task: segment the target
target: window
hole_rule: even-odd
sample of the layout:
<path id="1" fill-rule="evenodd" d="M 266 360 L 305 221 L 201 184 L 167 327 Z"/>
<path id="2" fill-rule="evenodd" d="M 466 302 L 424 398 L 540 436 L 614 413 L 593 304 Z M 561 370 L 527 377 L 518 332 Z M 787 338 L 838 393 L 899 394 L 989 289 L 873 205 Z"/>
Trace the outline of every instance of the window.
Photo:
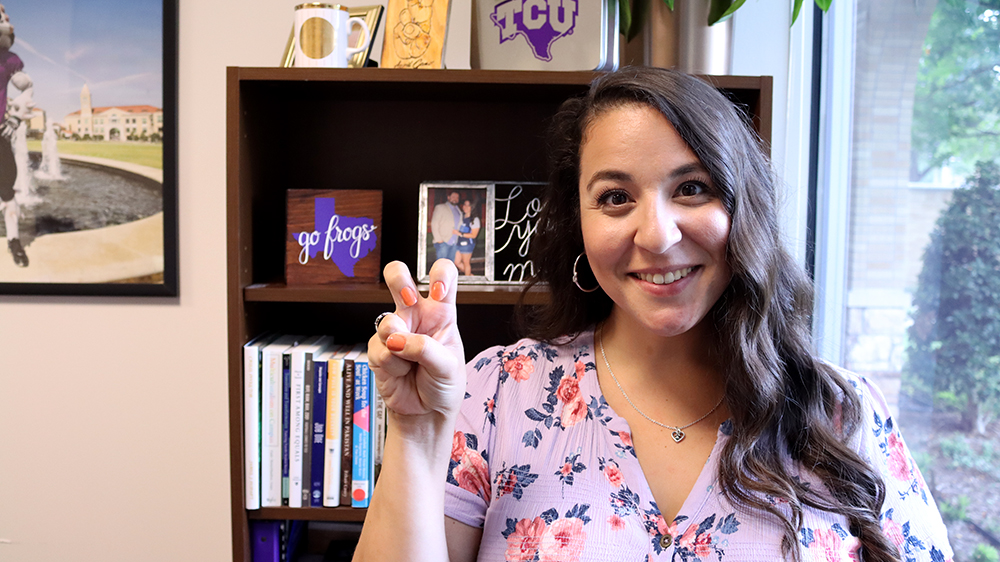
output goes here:
<path id="1" fill-rule="evenodd" d="M 835 149 L 827 148 L 827 180 L 839 169 L 851 169 L 842 183 L 828 181 L 819 198 L 817 280 L 821 302 L 818 308 L 820 341 L 829 343 L 825 357 L 873 380 L 881 387 L 947 522 L 956 560 L 996 559 L 995 541 L 1000 534 L 1000 198 L 998 194 L 1000 151 L 1000 4 L 991 0 L 939 0 L 933 3 L 904 0 L 856 0 L 856 12 L 849 19 L 833 14 L 825 27 L 829 61 L 848 56 L 854 71 L 833 78 L 833 83 L 851 74 L 854 82 L 841 91 L 827 84 L 826 108 L 854 104 L 844 137 L 852 147 L 846 159 L 838 162 Z M 827 147 L 838 146 L 833 125 L 824 132 Z M 824 263 L 834 263 L 836 271 L 823 270 Z M 833 2 L 836 9 L 852 2 Z M 844 291 L 835 290 L 839 278 Z"/>

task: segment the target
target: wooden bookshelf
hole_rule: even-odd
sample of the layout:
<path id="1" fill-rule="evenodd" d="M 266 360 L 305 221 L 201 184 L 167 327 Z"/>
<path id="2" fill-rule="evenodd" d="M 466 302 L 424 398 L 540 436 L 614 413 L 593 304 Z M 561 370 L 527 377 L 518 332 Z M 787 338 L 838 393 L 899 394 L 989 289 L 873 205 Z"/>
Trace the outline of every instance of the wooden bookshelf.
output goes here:
<path id="1" fill-rule="evenodd" d="M 247 511 L 244 504 L 242 344 L 265 330 L 331 334 L 340 342 L 364 342 L 372 335 L 375 315 L 392 307 L 392 299 L 384 284 L 288 287 L 284 280 L 285 190 L 292 188 L 335 189 L 375 189 L 383 191 L 382 265 L 396 259 L 416 265 L 419 184 L 423 181 L 472 180 L 545 181 L 544 133 L 549 119 L 563 100 L 586 90 L 594 72 L 533 72 L 363 69 L 227 68 L 227 103 L 228 343 L 233 551 L 236 562 L 250 562 L 250 519 L 292 519 L 324 521 L 363 521 L 365 509 L 268 508 Z M 460 286 L 457 302 L 467 358 L 489 346 L 514 341 L 509 318 L 521 291 L 511 286 Z M 770 77 L 705 77 L 747 110 L 764 144 L 770 142 L 772 82 Z M 524 296 L 528 304 L 545 302 L 548 293 L 539 288 Z"/>

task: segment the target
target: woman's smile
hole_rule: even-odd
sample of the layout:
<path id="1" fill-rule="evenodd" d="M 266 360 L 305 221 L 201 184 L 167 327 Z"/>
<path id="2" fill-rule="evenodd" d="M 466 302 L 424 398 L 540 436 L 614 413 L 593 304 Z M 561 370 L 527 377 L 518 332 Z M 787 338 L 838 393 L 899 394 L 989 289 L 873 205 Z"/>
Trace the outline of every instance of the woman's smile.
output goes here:
<path id="1" fill-rule="evenodd" d="M 634 277 L 643 281 L 657 285 L 670 285 L 688 276 L 694 269 L 693 267 L 687 267 L 673 271 L 669 271 L 665 274 L 657 273 L 635 273 L 629 274 Z"/>

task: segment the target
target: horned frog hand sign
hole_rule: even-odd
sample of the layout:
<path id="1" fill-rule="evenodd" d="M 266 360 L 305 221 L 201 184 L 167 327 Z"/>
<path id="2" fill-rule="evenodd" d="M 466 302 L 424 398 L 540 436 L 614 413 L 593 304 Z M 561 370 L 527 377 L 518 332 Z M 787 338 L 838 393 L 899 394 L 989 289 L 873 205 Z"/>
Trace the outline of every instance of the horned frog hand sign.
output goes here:
<path id="1" fill-rule="evenodd" d="M 368 355 L 377 388 L 386 405 L 395 415 L 406 416 L 406 423 L 420 424 L 427 414 L 443 415 L 453 420 L 464 398 L 466 384 L 464 349 L 458 329 L 455 303 L 458 272 L 452 260 L 436 260 L 430 271 L 430 290 L 426 298 L 420 295 L 406 265 L 397 261 L 387 264 L 383 276 L 396 304 L 395 311 L 379 316 L 376 334 L 369 340 Z"/>

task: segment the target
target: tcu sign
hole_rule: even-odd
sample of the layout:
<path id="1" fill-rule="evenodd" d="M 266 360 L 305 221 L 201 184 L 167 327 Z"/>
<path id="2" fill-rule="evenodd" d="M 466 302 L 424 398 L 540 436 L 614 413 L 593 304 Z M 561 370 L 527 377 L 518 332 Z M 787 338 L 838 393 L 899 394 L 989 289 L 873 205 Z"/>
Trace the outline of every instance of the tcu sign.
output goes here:
<path id="1" fill-rule="evenodd" d="M 515 39 L 517 35 L 523 35 L 536 58 L 547 61 L 552 60 L 551 46 L 556 40 L 573 32 L 578 14 L 578 0 L 506 0 L 497 4 L 491 16 L 491 21 L 500 29 L 500 44 Z"/>

